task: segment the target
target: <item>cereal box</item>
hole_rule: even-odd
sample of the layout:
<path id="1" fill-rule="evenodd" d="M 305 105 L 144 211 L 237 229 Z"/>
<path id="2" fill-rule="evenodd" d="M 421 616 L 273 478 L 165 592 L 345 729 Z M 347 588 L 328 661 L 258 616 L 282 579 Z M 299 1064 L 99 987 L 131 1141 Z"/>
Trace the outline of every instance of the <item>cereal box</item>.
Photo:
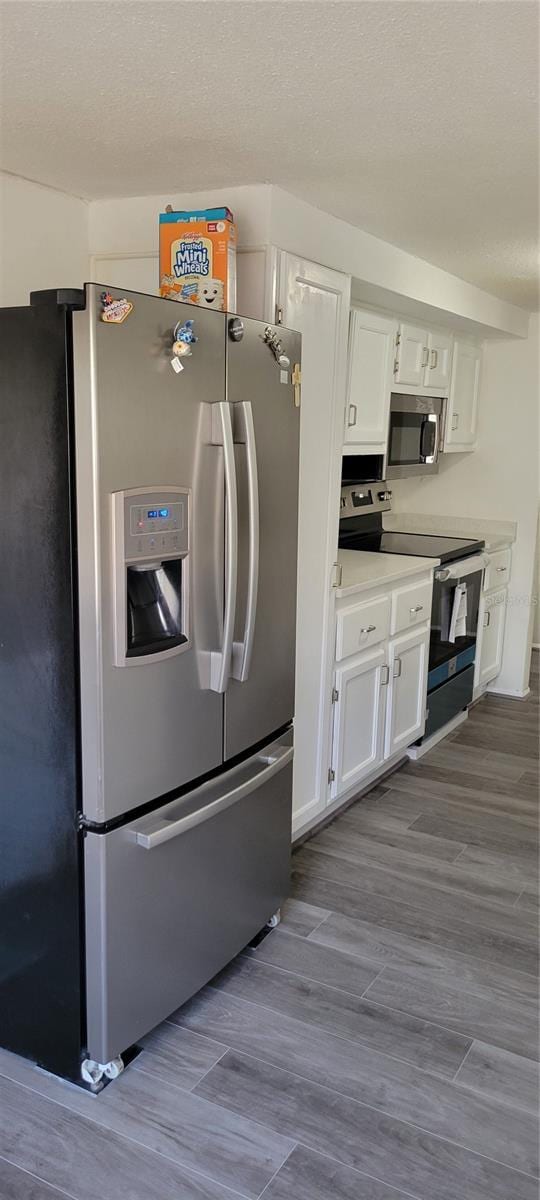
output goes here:
<path id="1" fill-rule="evenodd" d="M 193 303 L 205 308 L 234 311 L 236 306 L 236 233 L 233 216 L 229 209 L 225 207 L 190 211 L 168 211 L 160 214 L 160 294 L 164 297 Z"/>

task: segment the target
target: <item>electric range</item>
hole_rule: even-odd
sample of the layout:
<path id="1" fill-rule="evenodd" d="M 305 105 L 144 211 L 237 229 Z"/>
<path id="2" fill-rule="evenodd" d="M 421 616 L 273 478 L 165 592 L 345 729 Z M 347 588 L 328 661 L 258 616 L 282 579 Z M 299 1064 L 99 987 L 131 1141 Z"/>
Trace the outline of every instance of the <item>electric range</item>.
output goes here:
<path id="1" fill-rule="evenodd" d="M 482 553 L 486 544 L 483 540 L 404 531 L 384 530 L 383 513 L 391 510 L 391 492 L 383 481 L 371 484 L 356 484 L 343 487 L 341 492 L 339 548 L 362 552 L 367 551 L 435 559 L 428 675 L 428 715 L 424 740 L 446 724 L 472 701 L 479 607 L 486 561 Z M 458 636 L 450 628 L 457 587 L 465 588 L 464 615 Z"/>

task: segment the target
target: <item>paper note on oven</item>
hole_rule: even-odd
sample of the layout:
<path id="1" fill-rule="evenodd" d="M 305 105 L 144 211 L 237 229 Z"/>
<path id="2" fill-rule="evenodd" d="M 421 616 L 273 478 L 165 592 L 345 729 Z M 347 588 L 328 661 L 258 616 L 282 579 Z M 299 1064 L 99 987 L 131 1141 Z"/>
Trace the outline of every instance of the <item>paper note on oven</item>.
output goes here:
<path id="1" fill-rule="evenodd" d="M 454 643 L 457 637 L 461 637 L 466 636 L 467 620 L 467 586 L 466 582 L 457 583 L 454 593 L 452 612 L 450 622 L 449 637 L 448 639 L 450 643 Z"/>

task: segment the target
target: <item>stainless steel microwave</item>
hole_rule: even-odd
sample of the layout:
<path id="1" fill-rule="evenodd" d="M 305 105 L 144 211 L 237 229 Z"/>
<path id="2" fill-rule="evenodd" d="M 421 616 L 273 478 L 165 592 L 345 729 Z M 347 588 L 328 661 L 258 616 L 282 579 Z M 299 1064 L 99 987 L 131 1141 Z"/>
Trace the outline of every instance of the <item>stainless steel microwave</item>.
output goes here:
<path id="1" fill-rule="evenodd" d="M 445 400 L 435 397 L 391 393 L 386 477 L 390 479 L 438 472 L 439 467 L 438 461 L 443 429 L 442 425 Z"/>

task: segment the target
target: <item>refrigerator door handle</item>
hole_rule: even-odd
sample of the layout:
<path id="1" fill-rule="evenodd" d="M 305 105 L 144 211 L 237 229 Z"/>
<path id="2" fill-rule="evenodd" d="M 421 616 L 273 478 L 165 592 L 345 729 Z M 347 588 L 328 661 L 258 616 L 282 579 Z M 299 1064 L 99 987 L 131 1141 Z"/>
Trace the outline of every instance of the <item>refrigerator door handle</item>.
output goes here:
<path id="1" fill-rule="evenodd" d="M 238 424 L 235 434 L 235 441 L 246 443 L 248 504 L 249 514 L 249 560 L 245 623 L 243 641 L 233 643 L 232 666 L 232 676 L 241 683 L 248 679 L 254 639 L 257 605 L 259 566 L 259 498 L 256 445 L 252 407 L 248 400 L 235 405 L 235 420 Z"/>
<path id="2" fill-rule="evenodd" d="M 226 519 L 225 576 L 225 598 L 223 628 L 223 638 L 221 651 L 211 651 L 210 688 L 220 694 L 226 691 L 230 676 L 236 605 L 238 555 L 238 521 L 237 488 L 231 410 L 230 405 L 226 402 L 218 402 L 212 406 L 212 443 L 223 446 L 224 462 Z"/>
<path id="3" fill-rule="evenodd" d="M 204 823 L 230 807 L 247 795 L 266 783 L 271 777 L 281 770 L 292 760 L 294 751 L 291 746 L 278 746 L 275 753 L 266 757 L 259 756 L 258 765 L 263 767 L 229 792 L 196 811 L 169 823 L 162 820 L 156 823 L 156 829 L 148 832 L 134 830 L 130 831 L 138 845 L 147 850 L 153 849 Z"/>

